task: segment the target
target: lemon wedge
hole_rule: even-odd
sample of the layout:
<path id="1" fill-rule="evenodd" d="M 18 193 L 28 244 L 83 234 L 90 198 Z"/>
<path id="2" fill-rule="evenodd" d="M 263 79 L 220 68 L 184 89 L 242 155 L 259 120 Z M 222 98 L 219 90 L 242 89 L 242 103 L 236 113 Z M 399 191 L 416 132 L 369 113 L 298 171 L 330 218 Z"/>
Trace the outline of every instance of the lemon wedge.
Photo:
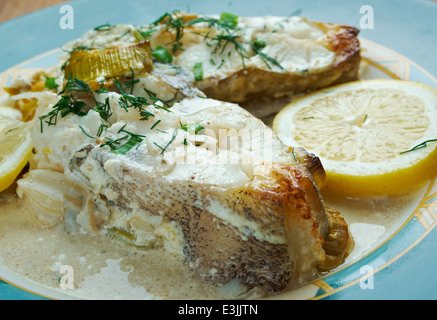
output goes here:
<path id="1" fill-rule="evenodd" d="M 274 119 L 273 128 L 283 142 L 293 147 L 300 146 L 319 156 L 326 171 L 327 179 L 323 192 L 334 195 L 353 197 L 384 196 L 402 193 L 419 186 L 437 174 L 437 90 L 430 86 L 421 83 L 399 80 L 376 79 L 351 82 L 315 92 L 296 100 L 284 108 Z"/>
<path id="2" fill-rule="evenodd" d="M 1 192 L 10 187 L 27 163 L 33 149 L 28 124 L 25 123 L 19 120 L 20 116 L 15 109 L 7 107 L 0 106 L 0 192 Z"/>

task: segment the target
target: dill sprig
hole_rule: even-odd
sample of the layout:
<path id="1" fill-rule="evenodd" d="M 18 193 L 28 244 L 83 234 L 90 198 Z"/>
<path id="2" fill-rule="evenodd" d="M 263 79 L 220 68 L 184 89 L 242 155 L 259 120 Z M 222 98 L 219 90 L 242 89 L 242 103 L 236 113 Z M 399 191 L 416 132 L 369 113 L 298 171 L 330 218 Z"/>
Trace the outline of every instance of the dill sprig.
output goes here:
<path id="1" fill-rule="evenodd" d="M 64 88 L 59 94 L 61 95 L 65 93 L 78 92 L 90 93 L 92 96 L 93 94 L 92 90 L 88 83 L 84 81 L 77 78 L 73 78 L 73 74 L 70 74 L 70 76 Z"/>
<path id="2" fill-rule="evenodd" d="M 126 87 L 131 89 L 130 94 L 133 94 L 133 92 L 135 84 L 139 82 L 140 81 L 139 79 L 135 79 L 135 76 L 133 68 L 131 66 L 131 79 L 125 82 Z"/>
<path id="3" fill-rule="evenodd" d="M 98 112 L 101 118 L 107 121 L 111 116 L 112 115 L 112 111 L 110 107 L 109 99 L 108 96 L 105 100 L 105 103 L 98 103 L 95 108 L 94 106 L 94 111 Z"/>
<path id="4" fill-rule="evenodd" d="M 122 132 L 127 134 L 122 137 L 116 139 L 112 139 L 108 137 L 105 138 L 106 142 L 100 145 L 100 147 L 108 146 L 112 152 L 119 155 L 124 155 L 128 153 L 133 147 L 137 146 L 137 150 L 146 136 L 132 133 L 132 132 L 125 130 L 126 124 L 118 131 L 118 134 L 122 133 Z M 121 144 L 122 141 L 126 140 L 128 139 L 127 143 Z"/>
<path id="5" fill-rule="evenodd" d="M 86 94 L 93 99 L 95 104 L 96 104 L 97 106 L 98 102 L 95 97 L 92 89 L 88 83 L 75 77 L 74 78 L 72 73 L 70 75 L 63 90 L 58 94 L 60 95 L 64 95 L 62 94 L 68 93 L 81 92 Z"/>
<path id="6" fill-rule="evenodd" d="M 204 127 L 200 125 L 193 123 L 184 125 L 181 123 L 180 122 L 181 129 L 189 133 L 191 132 L 195 132 L 193 133 L 198 134 L 198 132 L 204 129 Z"/>
<path id="7" fill-rule="evenodd" d="M 242 30 L 238 26 L 238 16 L 223 12 L 219 20 L 211 17 L 202 17 L 186 22 L 186 25 L 192 26 L 199 23 L 207 23 L 210 31 L 203 35 L 207 45 L 213 48 L 210 54 L 217 54 L 218 56 L 223 54 L 228 46 L 229 45 L 233 46 L 242 59 L 243 68 L 245 69 L 245 60 L 250 58 L 243 42 L 238 40 L 242 37 L 237 32 Z M 223 60 L 219 67 L 220 68 L 223 64 Z M 214 33 L 213 31 L 218 31 Z"/>
<path id="8" fill-rule="evenodd" d="M 286 69 L 282 67 L 277 60 L 261 51 L 267 46 L 266 42 L 257 39 L 257 40 L 252 41 L 251 46 L 252 50 L 259 56 L 271 71 L 271 67 L 269 63 L 270 63 L 277 66 L 278 67 L 283 71 Z"/>
<path id="9" fill-rule="evenodd" d="M 405 154 L 421 149 L 426 148 L 428 144 L 433 142 L 437 142 L 437 139 L 430 139 L 432 140 L 428 140 L 421 143 L 411 149 L 400 153 L 401 154 Z"/>
<path id="10" fill-rule="evenodd" d="M 172 45 L 172 53 L 174 54 L 178 51 L 183 51 L 183 45 L 181 41 L 184 35 L 185 24 L 181 17 L 177 17 L 177 13 L 180 12 L 176 10 L 171 13 L 167 12 L 160 17 L 154 22 L 150 25 L 155 26 L 161 23 L 166 24 L 166 30 L 169 31 L 174 32 L 175 36 L 174 40 L 165 45 Z"/>
<path id="11" fill-rule="evenodd" d="M 97 136 L 92 136 L 86 132 L 86 130 L 80 125 L 79 127 L 84 134 L 90 138 L 95 139 L 96 139 L 100 138 L 103 132 L 103 131 L 107 130 L 108 126 L 108 125 L 101 120 L 101 123 L 97 132 Z"/>
<path id="12" fill-rule="evenodd" d="M 145 88 L 143 88 L 144 90 L 147 94 L 152 102 L 151 104 L 155 106 L 157 108 L 163 109 L 169 112 L 170 112 L 169 108 L 171 108 L 172 104 L 177 101 L 177 100 L 179 92 L 178 90 L 173 97 L 167 100 L 162 99 L 157 97 L 157 94 Z M 159 105 L 162 104 L 163 106 Z"/>
<path id="13" fill-rule="evenodd" d="M 104 103 L 97 101 L 89 84 L 81 80 L 70 75 L 63 90 L 59 93 L 60 99 L 53 107 L 49 113 L 39 117 L 42 134 L 44 122 L 49 126 L 55 126 L 57 123 L 59 115 L 62 118 L 71 113 L 73 113 L 79 116 L 83 116 L 87 115 L 90 109 L 98 112 L 101 118 L 106 121 L 111 117 L 112 113 L 108 97 Z M 84 101 L 76 100 L 71 93 L 81 92 L 86 94 L 92 98 L 95 104 L 94 108 L 89 108 Z M 103 86 L 95 93 L 100 93 Z"/>
<path id="14" fill-rule="evenodd" d="M 164 154 L 164 153 L 171 144 L 173 143 L 176 138 L 178 133 L 178 129 L 176 128 L 173 133 L 172 136 L 171 140 L 167 143 L 165 147 L 163 147 L 159 145 L 155 142 L 154 143 L 157 147 L 161 149 L 161 153 L 160 153 L 161 155 Z"/>
<path id="15" fill-rule="evenodd" d="M 229 28 L 225 28 L 224 33 L 218 34 L 210 39 L 210 42 L 206 44 L 213 47 L 212 54 L 216 54 L 219 56 L 223 54 L 228 45 L 233 45 L 236 51 L 240 56 L 242 61 L 243 69 L 245 69 L 245 60 L 251 58 L 247 55 L 247 51 L 241 42 L 238 41 L 240 35 L 231 32 Z M 230 50 L 229 54 L 232 52 Z"/>
<path id="16" fill-rule="evenodd" d="M 107 23 L 108 24 L 103 24 L 98 26 L 93 29 L 96 31 L 108 31 L 114 28 L 116 26 L 112 25 L 111 25 Z"/>
<path id="17" fill-rule="evenodd" d="M 61 98 L 53 107 L 51 111 L 47 114 L 39 117 L 40 123 L 41 133 L 43 133 L 43 123 L 45 122 L 49 126 L 55 126 L 57 123 L 59 115 L 62 118 L 71 113 L 74 113 L 80 116 L 86 115 L 89 112 L 82 109 L 87 106 L 84 102 L 75 100 L 70 96 L 61 96 Z"/>

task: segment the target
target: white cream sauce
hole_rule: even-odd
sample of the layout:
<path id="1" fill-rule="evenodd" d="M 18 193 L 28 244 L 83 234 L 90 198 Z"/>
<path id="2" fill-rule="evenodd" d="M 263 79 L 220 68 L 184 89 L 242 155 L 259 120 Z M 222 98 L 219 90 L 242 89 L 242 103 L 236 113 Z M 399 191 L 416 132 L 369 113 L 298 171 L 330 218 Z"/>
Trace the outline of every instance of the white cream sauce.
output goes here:
<path id="1" fill-rule="evenodd" d="M 160 249 L 144 250 L 106 236 L 72 235 L 67 233 L 60 227 L 49 229 L 42 229 L 31 215 L 27 207 L 14 194 L 14 186 L 0 194 L 0 277 L 13 283 L 30 282 L 35 284 L 38 292 L 49 297 L 76 299 L 192 299 L 219 298 L 218 293 L 206 283 L 192 275 L 179 256 L 172 256 Z M 352 263 L 381 244 L 400 228 L 413 212 L 424 193 L 422 189 L 406 195 L 375 199 L 337 199 L 325 197 L 326 204 L 341 211 L 347 221 L 354 240 L 354 247 L 344 265 Z M 64 274 L 60 273 L 62 266 L 71 266 L 74 273 L 74 290 L 60 288 Z M 281 293 L 280 298 L 296 298 L 296 292 Z M 311 298 L 301 296 L 297 298 Z"/>
<path id="2" fill-rule="evenodd" d="M 27 288 L 35 286 L 38 293 L 52 298 L 66 297 L 70 299 L 185 299 L 220 298 L 213 288 L 192 275 L 179 255 L 172 256 L 162 249 L 144 250 L 106 236 L 76 234 L 74 235 L 66 233 L 61 226 L 49 229 L 41 228 L 35 220 L 26 205 L 14 195 L 15 189 L 11 188 L 0 194 L 0 278 Z M 62 278 L 68 274 L 62 272 L 61 266 L 72 266 L 74 290 L 65 288 L 68 278 Z M 60 287 L 64 283 L 64 290 Z"/>

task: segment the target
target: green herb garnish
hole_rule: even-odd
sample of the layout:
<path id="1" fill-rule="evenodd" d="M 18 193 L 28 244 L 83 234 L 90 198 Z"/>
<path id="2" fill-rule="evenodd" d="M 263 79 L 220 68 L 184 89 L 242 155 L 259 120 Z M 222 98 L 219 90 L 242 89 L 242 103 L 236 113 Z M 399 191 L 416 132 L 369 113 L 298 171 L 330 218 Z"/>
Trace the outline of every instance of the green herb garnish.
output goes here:
<path id="1" fill-rule="evenodd" d="M 194 75 L 195 81 L 202 81 L 203 79 L 203 66 L 201 62 L 199 62 L 194 64 Z"/>
<path id="2" fill-rule="evenodd" d="M 143 97 L 138 97 L 128 94 L 122 94 L 122 95 L 118 102 L 121 107 L 127 112 L 128 112 L 130 108 L 138 109 L 141 111 L 143 107 L 149 105 L 149 103 L 147 99 Z"/>
<path id="3" fill-rule="evenodd" d="M 7 135 L 12 132 L 20 128 L 18 127 L 14 128 L 11 129 L 4 133 L 6 134 L 3 135 Z"/>
<path id="4" fill-rule="evenodd" d="M 173 56 L 172 55 L 165 47 L 161 46 L 157 46 L 155 49 L 154 51 L 153 49 L 152 55 L 158 62 L 170 64 L 173 60 Z"/>
<path id="5" fill-rule="evenodd" d="M 116 26 L 108 24 L 105 24 L 98 26 L 93 29 L 96 31 L 108 31 L 115 27 Z"/>
<path id="6" fill-rule="evenodd" d="M 411 149 L 400 153 L 400 154 L 404 154 L 412 152 L 423 148 L 427 147 L 428 143 L 437 142 L 437 139 L 430 139 L 432 140 L 428 140 L 421 143 Z"/>
<path id="7" fill-rule="evenodd" d="M 153 92 L 145 88 L 143 88 L 149 97 L 150 100 L 152 100 L 152 104 L 157 108 L 163 109 L 169 112 L 171 111 L 167 108 L 170 108 L 175 101 L 176 103 L 179 93 L 179 91 L 177 91 L 173 97 L 173 98 L 166 100 L 158 98 L 156 93 Z M 163 107 L 156 103 L 158 103 L 158 102 L 162 104 L 165 107 Z"/>
<path id="8" fill-rule="evenodd" d="M 88 134 L 85 129 L 81 126 L 79 126 L 79 127 L 84 134 L 88 137 L 92 139 L 98 139 L 98 137 L 95 137 Z"/>
<path id="9" fill-rule="evenodd" d="M 172 144 L 176 137 L 178 132 L 178 129 L 176 128 L 173 133 L 171 140 L 169 141 L 165 147 L 161 147 L 161 146 L 154 142 L 154 143 L 157 147 L 161 149 L 161 155 L 164 154 L 164 153 L 171 144 Z"/>
<path id="10" fill-rule="evenodd" d="M 115 77 L 114 76 L 113 85 L 114 83 L 119 90 L 121 94 L 125 94 L 124 90 L 119 80 Z"/>
<path id="11" fill-rule="evenodd" d="M 72 92 L 76 91 L 77 92 L 87 92 L 92 94 L 92 91 L 90 86 L 85 82 L 77 78 L 73 78 L 73 76 L 71 73 L 70 77 L 67 82 L 65 87 L 61 93 L 60 91 L 60 94 Z"/>
<path id="12" fill-rule="evenodd" d="M 157 120 L 151 128 L 152 131 L 161 121 L 162 120 L 158 120 L 158 122 Z"/>
<path id="13" fill-rule="evenodd" d="M 249 56 L 247 56 L 247 52 L 242 43 L 238 41 L 240 35 L 232 33 L 229 28 L 225 28 L 225 30 L 222 34 L 218 34 L 214 37 L 210 39 L 212 41 L 206 44 L 214 48 L 210 53 L 219 55 L 223 54 L 228 45 L 233 45 L 236 51 L 240 56 L 242 60 L 243 67 L 245 70 L 245 59 L 249 59 Z M 219 66 L 221 67 L 223 63 Z M 227 53 L 230 54 L 231 52 Z M 221 61 L 224 62 L 224 60 Z"/>
<path id="14" fill-rule="evenodd" d="M 70 113 L 74 113 L 80 116 L 83 116 L 87 114 L 87 111 L 81 110 L 87 105 L 83 102 L 74 100 L 71 96 L 62 96 L 60 100 L 53 106 L 53 110 L 47 114 L 39 117 L 41 129 L 41 134 L 43 131 L 43 125 L 44 119 L 48 126 L 53 126 L 57 124 L 58 116 L 64 117 Z"/>
<path id="15" fill-rule="evenodd" d="M 48 89 L 57 89 L 59 87 L 58 84 L 56 84 L 55 80 L 57 79 L 45 76 L 46 80 L 45 83 L 45 87 Z"/>
<path id="16" fill-rule="evenodd" d="M 131 89 L 130 93 L 132 94 L 134 89 L 134 85 L 140 81 L 139 79 L 135 79 L 135 76 L 133 68 L 131 66 L 131 79 L 125 82 L 126 86 L 126 87 Z"/>
<path id="17" fill-rule="evenodd" d="M 263 61 L 271 71 L 271 67 L 269 63 L 270 63 L 277 66 L 278 67 L 283 71 L 286 69 L 282 67 L 277 60 L 271 57 L 263 52 L 262 51 L 266 46 L 267 45 L 265 41 L 259 40 L 253 40 L 251 44 L 252 49 Z"/>
<path id="18" fill-rule="evenodd" d="M 105 103 L 99 103 L 95 108 L 94 106 L 94 111 L 98 112 L 101 118 L 107 121 L 112 114 L 112 111 L 110 107 L 109 98 L 105 98 Z"/>
<path id="19" fill-rule="evenodd" d="M 224 12 L 223 12 L 220 17 L 220 21 L 222 26 L 225 26 L 232 29 L 237 27 L 239 18 L 238 16 L 230 13 Z"/>
<path id="20" fill-rule="evenodd" d="M 245 59 L 248 59 L 247 52 L 242 43 L 238 40 L 242 37 L 236 32 L 241 29 L 237 28 L 238 22 L 238 16 L 228 13 L 222 13 L 221 18 L 219 19 L 203 17 L 186 22 L 185 24 L 191 26 L 200 23 L 208 23 L 208 27 L 211 29 L 215 29 L 219 33 L 214 33 L 214 36 L 211 36 L 212 30 L 205 35 L 203 35 L 207 45 L 213 48 L 210 54 L 216 54 L 218 55 L 223 54 L 228 45 L 233 45 L 235 49 L 242 59 L 243 67 L 245 69 Z M 218 68 L 220 68 L 223 64 L 224 60 L 222 62 Z"/>
<path id="21" fill-rule="evenodd" d="M 119 155 L 124 155 L 128 152 L 135 146 L 137 145 L 137 149 L 138 148 L 145 137 L 144 135 L 135 134 L 124 129 L 127 125 L 126 123 L 118 132 L 118 134 L 122 132 L 128 134 L 118 139 L 111 139 L 107 137 L 106 138 L 107 142 L 103 144 L 100 145 L 100 147 L 109 146 L 112 152 Z M 129 139 L 125 144 L 121 145 L 120 146 L 121 141 L 125 140 Z"/>
<path id="22" fill-rule="evenodd" d="M 189 132 L 187 133 L 194 132 L 195 134 L 199 134 L 197 133 L 205 128 L 204 127 L 200 125 L 196 124 L 190 124 L 182 125 L 182 123 L 181 122 L 181 127 L 184 131 Z"/>
<path id="23" fill-rule="evenodd" d="M 102 83 L 100 88 L 96 90 L 95 89 L 95 93 L 101 94 L 105 93 L 109 93 L 109 89 L 104 86 L 104 83 Z"/>
<path id="24" fill-rule="evenodd" d="M 153 33 L 157 31 L 157 29 L 150 29 L 146 31 L 142 31 L 141 29 L 136 29 L 137 34 L 139 35 L 138 40 L 143 41 L 148 39 Z"/>
<path id="25" fill-rule="evenodd" d="M 179 12 L 176 10 L 171 13 L 166 13 L 156 20 L 152 25 L 157 25 L 160 23 L 166 24 L 166 31 L 174 31 L 175 35 L 175 39 L 165 45 L 172 45 L 172 52 L 173 54 L 180 50 L 183 50 L 182 45 L 183 47 L 181 40 L 184 34 L 185 24 L 181 18 L 174 17 Z"/>

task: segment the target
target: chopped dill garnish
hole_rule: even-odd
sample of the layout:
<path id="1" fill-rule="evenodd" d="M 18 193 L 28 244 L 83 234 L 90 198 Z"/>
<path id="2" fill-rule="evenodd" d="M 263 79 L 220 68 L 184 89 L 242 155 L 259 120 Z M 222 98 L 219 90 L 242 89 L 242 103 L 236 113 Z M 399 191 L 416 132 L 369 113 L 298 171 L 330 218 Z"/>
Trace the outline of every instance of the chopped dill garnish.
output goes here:
<path id="1" fill-rule="evenodd" d="M 140 112 L 140 116 L 141 116 L 140 120 L 148 120 L 149 117 L 154 117 L 156 116 L 152 113 L 144 109 L 141 109 Z"/>
<path id="2" fill-rule="evenodd" d="M 104 130 L 105 132 L 108 128 L 108 125 L 101 120 L 101 124 L 100 125 L 97 133 L 97 137 L 100 137 L 102 134 Z"/>
<path id="3" fill-rule="evenodd" d="M 237 41 L 240 37 L 240 35 L 232 33 L 229 28 L 225 28 L 224 33 L 218 34 L 210 39 L 211 42 L 207 43 L 207 45 L 213 46 L 212 54 L 222 55 L 229 44 L 234 46 L 235 50 L 240 56 L 242 60 L 243 67 L 245 70 L 245 60 L 251 58 L 247 55 L 247 51 L 241 42 Z M 219 66 L 223 65 L 224 60 L 222 60 L 222 64 Z M 227 54 L 230 55 L 231 51 Z"/>
<path id="4" fill-rule="evenodd" d="M 172 53 L 174 54 L 178 51 L 183 50 L 183 46 L 181 40 L 184 34 L 185 24 L 182 17 L 177 17 L 176 15 L 179 11 L 176 10 L 171 13 L 167 12 L 159 18 L 154 22 L 153 21 L 152 26 L 155 26 L 161 23 L 166 25 L 166 31 L 174 31 L 175 35 L 175 39 L 165 45 L 172 45 Z"/>
<path id="5" fill-rule="evenodd" d="M 131 79 L 125 82 L 126 87 L 131 89 L 130 94 L 132 94 L 134 89 L 135 84 L 139 82 L 140 81 L 139 79 L 135 79 L 135 76 L 133 68 L 131 66 Z"/>
<path id="6" fill-rule="evenodd" d="M 128 112 L 130 108 L 138 109 L 141 110 L 143 106 L 149 105 L 148 101 L 146 98 L 142 97 L 138 97 L 128 94 L 124 93 L 126 94 L 122 94 L 122 95 L 118 101 L 120 106 L 121 107 L 127 112 Z"/>
<path id="7" fill-rule="evenodd" d="M 110 107 L 109 99 L 108 96 L 105 100 L 105 103 L 100 103 L 94 107 L 94 111 L 98 112 L 101 118 L 105 120 L 107 120 L 111 117 L 112 113 L 112 111 Z"/>
<path id="8" fill-rule="evenodd" d="M 138 34 L 137 38 L 140 38 L 137 40 L 143 41 L 148 39 L 153 33 L 157 31 L 157 29 L 155 29 L 151 28 L 146 31 L 141 30 L 141 29 L 138 28 L 134 31 L 138 32 L 134 35 L 136 35 Z"/>
<path id="9" fill-rule="evenodd" d="M 184 24 L 192 26 L 198 23 L 208 23 L 208 27 L 212 30 L 203 35 L 207 45 L 214 49 L 210 53 L 220 55 L 224 53 L 228 45 L 233 45 L 236 52 L 241 56 L 243 67 L 245 70 L 245 59 L 250 59 L 247 55 L 247 51 L 244 46 L 243 43 L 238 41 L 241 37 L 236 31 L 242 30 L 238 26 L 238 16 L 228 13 L 222 13 L 220 19 L 217 19 L 209 17 L 202 17 L 188 21 Z M 212 31 L 214 30 L 219 32 L 211 36 Z M 223 66 L 223 60 L 219 67 Z"/>
<path id="10" fill-rule="evenodd" d="M 237 27 L 239 18 L 238 16 L 230 13 L 224 12 L 223 12 L 220 17 L 220 21 L 222 26 L 225 26 L 233 29 Z"/>
<path id="11" fill-rule="evenodd" d="M 60 93 L 60 95 L 65 94 L 63 93 L 78 92 L 83 92 L 88 93 L 92 95 L 93 93 L 91 88 L 88 83 L 84 81 L 77 78 L 73 78 L 73 74 L 70 74 L 70 76 L 64 88 Z"/>
<path id="12" fill-rule="evenodd" d="M 4 133 L 4 135 L 7 135 L 12 132 L 20 128 L 18 127 L 14 128 L 13 128 Z"/>
<path id="13" fill-rule="evenodd" d="M 295 148 L 292 148 L 292 152 L 291 153 L 293 157 L 296 162 L 299 162 L 295 154 Z"/>
<path id="14" fill-rule="evenodd" d="M 121 94 L 125 94 L 125 92 L 119 80 L 115 77 L 114 76 L 113 84 L 116 85 L 116 86 L 119 90 Z"/>
<path id="15" fill-rule="evenodd" d="M 286 69 L 282 67 L 277 60 L 271 57 L 263 52 L 262 51 L 266 46 L 267 45 L 265 41 L 262 41 L 257 39 L 257 40 L 252 41 L 251 46 L 252 50 L 259 56 L 271 71 L 271 67 L 269 63 L 270 63 L 277 66 L 278 67 L 283 71 Z"/>
<path id="16" fill-rule="evenodd" d="M 54 105 L 52 110 L 47 114 L 39 117 L 41 128 L 41 134 L 43 131 L 43 126 L 44 122 L 48 124 L 48 126 L 56 126 L 59 115 L 62 118 L 71 113 L 73 113 L 79 116 L 84 116 L 88 114 L 89 108 L 84 101 L 76 100 L 72 95 L 66 95 L 66 93 L 81 92 L 86 94 L 93 98 L 95 105 L 92 109 L 98 113 L 102 119 L 107 120 L 112 114 L 108 97 L 103 103 L 97 101 L 89 84 L 70 75 L 64 88 L 59 94 L 61 97 L 59 101 Z M 100 93 L 104 85 L 98 90 L 95 91 Z"/>
<path id="17" fill-rule="evenodd" d="M 79 126 L 79 127 L 84 134 L 88 137 L 92 139 L 98 139 L 98 137 L 95 137 L 88 134 L 84 128 L 80 125 Z"/>
<path id="18" fill-rule="evenodd" d="M 116 26 L 108 24 L 105 24 L 98 26 L 93 29 L 96 31 L 108 31 L 115 27 Z"/>
<path id="19" fill-rule="evenodd" d="M 173 55 L 163 46 L 158 45 L 152 52 L 152 55 L 155 60 L 161 63 L 170 64 L 173 60 Z"/>
<path id="20" fill-rule="evenodd" d="M 172 104 L 177 101 L 177 100 L 179 92 L 178 90 L 173 97 L 173 98 L 166 100 L 158 98 L 156 93 L 153 92 L 145 88 L 143 88 L 144 90 L 152 101 L 152 103 L 155 107 L 163 109 L 169 112 L 171 111 L 167 108 L 171 108 Z M 163 107 L 156 103 L 161 102 L 165 107 Z"/>
<path id="21" fill-rule="evenodd" d="M 64 117 L 70 113 L 74 113 L 80 116 L 85 116 L 88 112 L 82 110 L 86 105 L 84 102 L 75 100 L 69 96 L 62 96 L 60 100 L 54 105 L 52 110 L 47 114 L 39 117 L 41 130 L 41 134 L 43 131 L 43 122 L 47 123 L 49 127 L 50 126 L 54 126 L 57 124 L 58 116 Z"/>
<path id="22" fill-rule="evenodd" d="M 151 128 L 152 131 L 161 121 L 162 120 L 159 120 L 155 122 L 155 123 Z"/>
<path id="23" fill-rule="evenodd" d="M 198 134 L 198 132 L 204 129 L 204 127 L 200 125 L 196 124 L 190 124 L 182 125 L 182 123 L 180 123 L 181 129 L 189 133 L 191 132 L 195 132 L 193 133 Z"/>
<path id="24" fill-rule="evenodd" d="M 45 87 L 48 89 L 57 89 L 59 87 L 58 84 L 56 84 L 55 80 L 57 79 L 45 76 L 46 80 L 45 81 Z"/>
<path id="25" fill-rule="evenodd" d="M 134 109 L 138 109 L 139 112 L 141 117 L 140 120 L 148 120 L 149 117 L 154 117 L 154 114 L 143 108 L 146 106 L 150 105 L 149 100 L 144 97 L 138 97 L 131 95 L 127 94 L 123 94 L 121 98 L 118 100 L 120 107 L 121 107 L 127 112 L 129 112 L 129 109 L 133 107 Z"/>
<path id="26" fill-rule="evenodd" d="M 199 63 L 195 63 L 193 68 L 194 70 L 194 75 L 195 81 L 202 81 L 203 79 L 203 66 L 202 62 L 197 62 Z"/>
<path id="27" fill-rule="evenodd" d="M 176 137 L 178 133 L 178 129 L 176 128 L 173 133 L 172 136 L 171 140 L 169 141 L 165 147 L 163 147 L 159 145 L 155 142 L 154 143 L 157 147 L 161 149 L 161 155 L 164 154 L 164 153 L 171 144 L 172 144 Z"/>
<path id="28" fill-rule="evenodd" d="M 100 145 L 100 147 L 109 146 L 112 152 L 119 155 L 124 155 L 137 145 L 137 149 L 143 140 L 146 136 L 133 133 L 124 129 L 128 125 L 126 124 L 119 130 L 118 134 L 122 132 L 128 134 L 118 139 L 111 139 L 107 137 L 105 139 L 108 141 L 105 143 Z M 120 146 L 121 141 L 125 140 L 130 139 L 125 143 Z"/>
<path id="29" fill-rule="evenodd" d="M 109 93 L 109 89 L 104 86 L 104 83 L 102 83 L 100 88 L 96 90 L 95 89 L 95 93 L 101 94 L 105 93 Z"/>
<path id="30" fill-rule="evenodd" d="M 437 139 L 430 139 L 432 140 L 428 140 L 421 143 L 411 149 L 400 153 L 401 154 L 405 154 L 424 148 L 426 148 L 428 144 L 433 142 L 437 142 Z"/>

